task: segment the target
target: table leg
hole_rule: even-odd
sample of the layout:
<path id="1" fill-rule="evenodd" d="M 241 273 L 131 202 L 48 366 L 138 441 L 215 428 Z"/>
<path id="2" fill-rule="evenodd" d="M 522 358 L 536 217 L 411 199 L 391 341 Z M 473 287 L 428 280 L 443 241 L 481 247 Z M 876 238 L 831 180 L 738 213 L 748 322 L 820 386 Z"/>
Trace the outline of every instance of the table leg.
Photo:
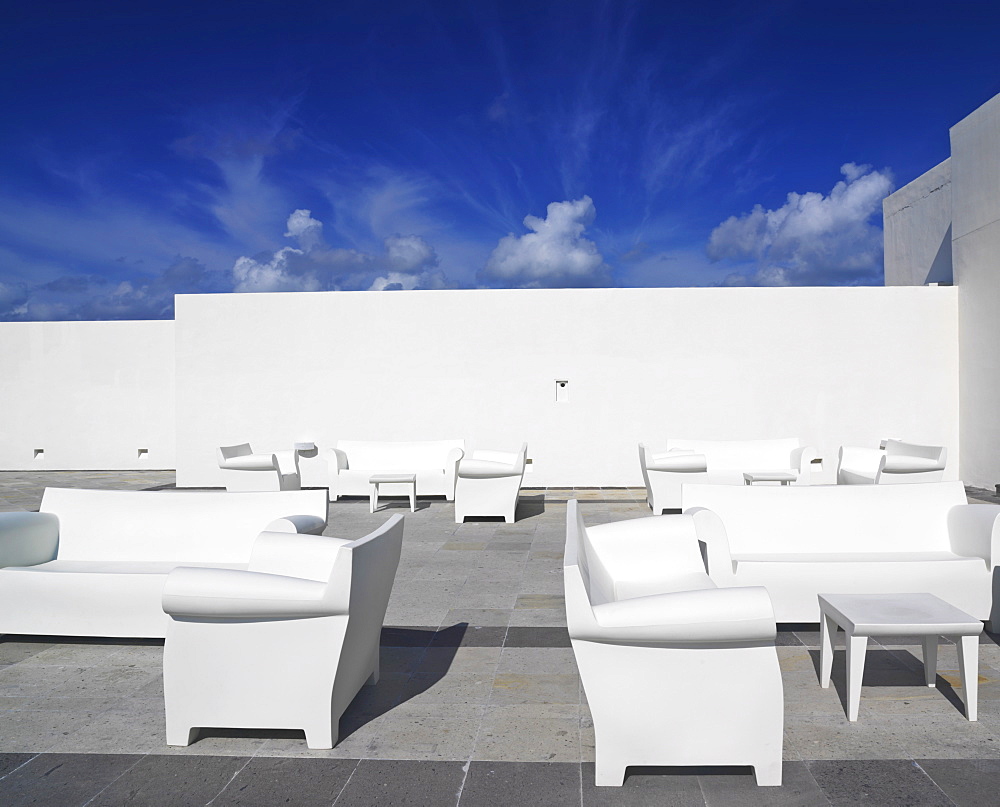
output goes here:
<path id="1" fill-rule="evenodd" d="M 374 513 L 377 506 L 378 496 L 378 483 L 373 483 L 371 487 L 370 502 L 370 513 Z"/>
<path id="2" fill-rule="evenodd" d="M 925 680 L 928 687 L 936 687 L 937 658 L 938 652 L 938 635 L 932 635 L 923 637 L 923 645 L 925 676 Z"/>
<path id="3" fill-rule="evenodd" d="M 821 644 L 820 677 L 821 687 L 828 688 L 830 684 L 833 659 L 833 643 L 837 629 L 837 625 L 829 615 L 822 613 L 821 618 Z"/>
<path id="4" fill-rule="evenodd" d="M 857 721 L 858 717 L 864 666 L 868 636 L 856 636 L 848 634 L 847 639 L 847 676 L 848 698 L 848 713 L 849 721 Z"/>
<path id="5" fill-rule="evenodd" d="M 957 647 L 967 716 L 969 721 L 978 721 L 978 675 L 979 635 L 961 637 Z"/>
<path id="6" fill-rule="evenodd" d="M 410 500 L 410 508 L 411 512 L 415 512 L 415 489 L 416 487 L 415 482 L 410 486 L 410 492 L 409 496 Z"/>

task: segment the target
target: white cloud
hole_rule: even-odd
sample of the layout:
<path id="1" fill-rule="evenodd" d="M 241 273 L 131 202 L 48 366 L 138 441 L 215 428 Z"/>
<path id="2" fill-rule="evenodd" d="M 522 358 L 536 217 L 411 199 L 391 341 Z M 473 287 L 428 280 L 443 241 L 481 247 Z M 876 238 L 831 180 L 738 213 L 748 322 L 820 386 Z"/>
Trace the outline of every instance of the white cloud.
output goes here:
<path id="1" fill-rule="evenodd" d="M 297 209 L 287 219 L 287 230 L 284 237 L 296 238 L 304 250 L 310 250 L 318 246 L 322 246 L 324 242 L 323 237 L 323 226 L 321 222 L 311 217 L 311 210 Z"/>
<path id="2" fill-rule="evenodd" d="M 501 239 L 491 254 L 481 275 L 486 279 L 523 287 L 594 286 L 609 282 L 610 271 L 595 243 L 583 237 L 586 227 L 594 221 L 596 211 L 591 197 L 585 196 L 579 200 L 549 203 L 545 220 L 531 215 L 524 218 L 524 225 L 533 232 L 520 236 L 509 234 Z"/>
<path id="3" fill-rule="evenodd" d="M 828 196 L 814 192 L 788 194 L 786 204 L 775 210 L 767 210 L 757 204 L 750 213 L 728 219 L 713 230 L 707 248 L 708 256 L 714 261 L 752 262 L 745 271 L 732 273 L 724 282 L 728 285 L 821 285 L 876 281 L 881 274 L 883 249 L 882 230 L 871 221 L 881 213 L 881 202 L 894 188 L 889 171 L 875 171 L 870 166 L 847 163 L 840 168 L 845 179 L 837 183 Z"/>

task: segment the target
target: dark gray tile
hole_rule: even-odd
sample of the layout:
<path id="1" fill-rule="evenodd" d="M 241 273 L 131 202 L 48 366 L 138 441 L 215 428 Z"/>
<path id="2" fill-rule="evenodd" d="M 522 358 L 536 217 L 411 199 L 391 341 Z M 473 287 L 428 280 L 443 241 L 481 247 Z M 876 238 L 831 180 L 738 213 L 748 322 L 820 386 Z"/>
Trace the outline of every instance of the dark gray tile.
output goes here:
<path id="1" fill-rule="evenodd" d="M 87 804 L 90 800 L 140 761 L 142 757 L 138 755 L 70 754 L 41 754 L 0 780 L 0 803 L 7 807 L 18 807 L 22 805 L 51 805 L 55 807 L 70 807 Z"/>
<path id="2" fill-rule="evenodd" d="M 793 631 L 787 630 L 783 630 L 779 627 L 776 637 L 776 645 L 781 646 L 802 646 L 803 643 L 797 634 Z"/>
<path id="3" fill-rule="evenodd" d="M 6 635 L 0 641 L 0 665 L 6 665 L 18 663 L 54 646 L 52 640 L 33 640 L 29 637 L 21 637 L 13 635 Z"/>
<path id="4" fill-rule="evenodd" d="M 435 762 L 400 760 L 363 760 L 359 764 L 335 803 L 335 807 L 378 807 L 382 805 L 413 807 L 447 807 L 458 804 L 458 798 L 465 776 L 465 762 Z"/>
<path id="5" fill-rule="evenodd" d="M 853 807 L 857 805 L 876 805 L 880 807 L 915 805 L 922 807 L 953 807 L 953 803 L 921 768 L 912 760 L 859 760 L 853 761 L 821 760 L 806 762 L 814 778 L 833 806 Z"/>
<path id="6" fill-rule="evenodd" d="M 459 804 L 463 807 L 504 807 L 515 804 L 535 804 L 547 807 L 577 807 L 581 804 L 580 785 L 580 767 L 578 763 L 558 762 L 548 763 L 473 761 L 470 766 Z"/>
<path id="7" fill-rule="evenodd" d="M 433 627 L 408 627 L 384 626 L 381 631 L 380 644 L 386 647 L 427 647 L 438 631 Z"/>
<path id="8" fill-rule="evenodd" d="M 782 773 L 782 785 L 778 787 L 759 787 L 751 769 L 739 768 L 716 770 L 708 769 L 698 777 L 707 807 L 790 807 L 827 807 L 829 801 L 811 774 L 806 763 L 794 761 L 784 761 Z"/>
<path id="9" fill-rule="evenodd" d="M 220 793 L 239 770 L 247 764 L 248 757 L 186 756 L 147 755 L 126 773 L 114 782 L 89 803 L 87 807 L 121 807 L 125 805 L 141 805 L 145 807 L 177 807 L 181 805 L 204 805 Z"/>
<path id="10" fill-rule="evenodd" d="M 329 807 L 340 794 L 358 764 L 358 760 L 273 758 L 254 757 L 212 803 L 212 807 L 226 807 L 230 805 L 241 807 L 270 807 L 284 803 L 293 803 L 298 807 Z"/>
<path id="11" fill-rule="evenodd" d="M 28 753 L 0 753 L 0 777 L 4 777 L 37 755 Z"/>
<path id="12" fill-rule="evenodd" d="M 566 627 L 518 627 L 512 626 L 507 629 L 505 647 L 546 647 L 550 648 L 571 647 L 570 638 Z"/>
<path id="13" fill-rule="evenodd" d="M 460 623 L 456 625 L 442 629 L 436 634 L 431 643 L 431 647 L 502 647 L 508 628 L 498 626 L 472 626 Z"/>
<path id="14" fill-rule="evenodd" d="M 595 786 L 595 764 L 588 762 L 581 765 L 582 785 L 582 807 L 660 807 L 665 804 L 674 807 L 703 807 L 704 803 L 696 768 L 680 768 L 632 766 L 627 769 L 624 783 L 621 787 Z"/>
<path id="15" fill-rule="evenodd" d="M 933 760 L 916 760 L 921 768 L 948 797 L 959 807 L 991 807 L 1000 801 L 1000 759 L 937 759 Z"/>

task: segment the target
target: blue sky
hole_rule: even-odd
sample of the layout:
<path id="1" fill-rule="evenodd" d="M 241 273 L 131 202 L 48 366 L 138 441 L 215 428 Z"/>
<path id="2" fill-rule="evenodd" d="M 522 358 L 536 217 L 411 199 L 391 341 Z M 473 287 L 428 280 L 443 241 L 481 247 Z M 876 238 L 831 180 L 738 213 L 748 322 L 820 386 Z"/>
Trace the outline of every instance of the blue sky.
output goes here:
<path id="1" fill-rule="evenodd" d="M 175 292 L 494 287 L 772 285 L 881 283 L 881 198 L 949 156 L 948 128 L 1000 91 L 1000 7 L 986 2 L 514 2 L 212 2 L 40 2 L 7 9 L 0 37 L 2 121 L 0 125 L 0 320 L 169 318 Z"/>

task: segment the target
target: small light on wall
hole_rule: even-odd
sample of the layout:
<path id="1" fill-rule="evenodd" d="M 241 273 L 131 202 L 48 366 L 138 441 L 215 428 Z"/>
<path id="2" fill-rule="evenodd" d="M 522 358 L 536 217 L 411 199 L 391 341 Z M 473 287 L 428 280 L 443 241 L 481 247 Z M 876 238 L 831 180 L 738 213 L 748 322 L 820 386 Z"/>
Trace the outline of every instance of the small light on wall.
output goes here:
<path id="1" fill-rule="evenodd" d="M 568 380 L 564 379 L 556 379 L 556 403 L 564 403 L 568 402 Z"/>
<path id="2" fill-rule="evenodd" d="M 137 454 L 138 458 L 142 458 L 144 455 L 148 455 L 148 449 L 146 448 L 138 448 L 137 450 Z"/>
<path id="3" fill-rule="evenodd" d="M 43 457 L 44 453 L 44 448 L 35 448 L 33 451 L 33 458 L 36 459 L 40 457 Z"/>

